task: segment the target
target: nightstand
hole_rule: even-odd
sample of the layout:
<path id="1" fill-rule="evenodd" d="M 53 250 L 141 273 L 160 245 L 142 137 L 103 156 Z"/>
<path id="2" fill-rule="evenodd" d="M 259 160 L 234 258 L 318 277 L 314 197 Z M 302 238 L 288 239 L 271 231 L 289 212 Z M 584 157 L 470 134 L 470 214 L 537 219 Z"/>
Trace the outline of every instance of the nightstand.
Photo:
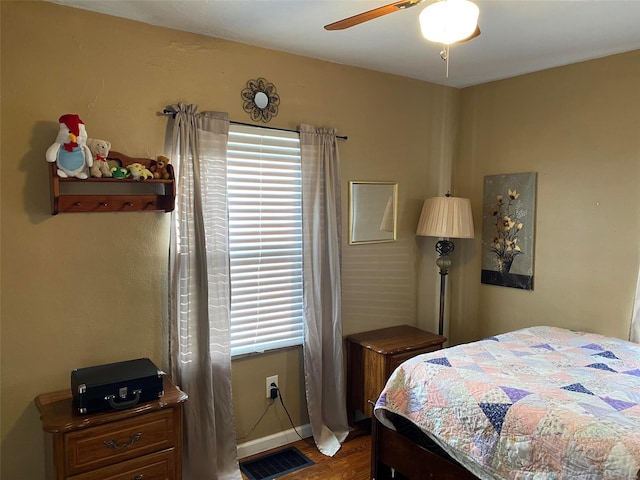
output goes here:
<path id="1" fill-rule="evenodd" d="M 131 479 L 136 480 L 180 480 L 182 476 L 182 406 L 188 396 L 178 388 L 165 376 L 163 380 L 164 395 L 157 400 L 142 403 L 128 409 L 107 411 L 81 416 L 73 406 L 71 390 L 43 394 L 36 397 L 35 403 L 40 413 L 43 428 L 50 440 L 47 444 L 47 478 L 58 480 L 72 479 L 77 480 Z"/>
<path id="2" fill-rule="evenodd" d="M 357 410 L 369 418 L 373 417 L 373 406 L 392 372 L 404 361 L 417 355 L 441 349 L 446 338 L 442 336 L 422 330 L 412 326 L 402 325 L 350 335 L 346 338 L 347 356 L 347 404 L 349 425 L 354 425 L 354 414 Z"/>

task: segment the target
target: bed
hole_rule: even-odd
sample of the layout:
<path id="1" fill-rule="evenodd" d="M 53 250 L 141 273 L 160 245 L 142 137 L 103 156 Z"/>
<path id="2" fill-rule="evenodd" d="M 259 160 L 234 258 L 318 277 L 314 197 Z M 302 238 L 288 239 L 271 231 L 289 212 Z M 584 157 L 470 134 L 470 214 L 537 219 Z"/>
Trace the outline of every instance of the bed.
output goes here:
<path id="1" fill-rule="evenodd" d="M 531 327 L 411 358 L 396 369 L 376 402 L 372 432 L 372 477 L 378 480 L 391 478 L 391 472 L 400 472 L 397 478 L 470 480 L 521 479 L 640 480 L 640 345 L 613 338 L 552 327 Z"/>

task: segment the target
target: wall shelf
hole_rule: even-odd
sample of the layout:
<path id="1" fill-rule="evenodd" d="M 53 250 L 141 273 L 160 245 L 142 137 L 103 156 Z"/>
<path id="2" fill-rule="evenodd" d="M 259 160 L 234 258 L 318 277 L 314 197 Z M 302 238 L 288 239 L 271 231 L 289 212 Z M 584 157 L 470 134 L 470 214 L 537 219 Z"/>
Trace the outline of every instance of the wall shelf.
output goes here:
<path id="1" fill-rule="evenodd" d="M 51 210 L 52 214 L 75 212 L 116 212 L 157 211 L 172 212 L 175 207 L 175 177 L 172 165 L 168 163 L 167 168 L 170 179 L 150 179 L 137 181 L 133 179 L 93 178 L 82 180 L 74 178 L 58 178 L 56 162 L 52 162 L 49 171 L 51 187 Z M 150 159 L 129 157 L 119 152 L 110 152 L 107 160 L 116 160 L 123 166 L 127 166 L 133 163 L 141 163 L 149 169 L 154 160 Z"/>

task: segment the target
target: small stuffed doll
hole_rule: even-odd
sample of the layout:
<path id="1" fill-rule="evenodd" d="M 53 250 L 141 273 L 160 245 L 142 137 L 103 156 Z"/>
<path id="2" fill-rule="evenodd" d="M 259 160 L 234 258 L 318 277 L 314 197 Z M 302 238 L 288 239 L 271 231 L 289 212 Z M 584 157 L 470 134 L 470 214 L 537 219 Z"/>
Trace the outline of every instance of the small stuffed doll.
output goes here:
<path id="1" fill-rule="evenodd" d="M 170 175 L 167 169 L 167 165 L 169 164 L 169 158 L 165 156 L 160 155 L 153 163 L 150 168 L 151 173 L 152 171 L 154 179 L 169 179 Z"/>
<path id="2" fill-rule="evenodd" d="M 113 166 L 111 169 L 112 178 L 118 179 L 122 179 L 127 178 L 130 176 L 129 170 L 127 168 L 119 166 Z"/>
<path id="3" fill-rule="evenodd" d="M 89 169 L 93 164 L 93 156 L 86 144 L 87 138 L 87 134 L 84 123 L 77 114 L 64 114 L 59 119 L 59 131 L 55 142 L 47 149 L 45 157 L 47 161 L 51 163 L 56 162 L 58 176 L 63 178 L 74 177 L 81 179 L 86 179 L 89 175 Z"/>
<path id="4" fill-rule="evenodd" d="M 139 181 L 140 180 L 149 178 L 153 178 L 153 174 L 143 165 L 139 163 L 133 163 L 127 166 L 129 171 L 132 178 Z"/>
<path id="5" fill-rule="evenodd" d="M 105 140 L 87 138 L 87 145 L 92 154 L 93 160 L 93 164 L 90 169 L 90 173 L 92 177 L 100 178 L 101 177 L 112 177 L 111 169 L 107 161 L 107 157 L 111 147 L 111 143 Z"/>

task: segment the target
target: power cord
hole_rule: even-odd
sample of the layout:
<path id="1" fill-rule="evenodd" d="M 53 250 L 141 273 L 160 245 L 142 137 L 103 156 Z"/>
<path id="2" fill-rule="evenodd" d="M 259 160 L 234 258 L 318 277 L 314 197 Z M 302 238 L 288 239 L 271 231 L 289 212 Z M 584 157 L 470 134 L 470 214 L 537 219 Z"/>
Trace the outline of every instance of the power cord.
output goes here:
<path id="1" fill-rule="evenodd" d="M 283 399 L 281 392 L 276 384 L 272 382 L 270 392 L 270 401 L 266 408 L 247 434 L 241 437 L 237 437 L 237 440 L 243 440 L 250 436 L 262 420 L 272 405 L 274 405 L 276 399 L 279 398 L 282 406 L 286 414 L 293 429 L 299 438 L 309 445 L 315 445 L 315 443 L 301 436 L 294 424 L 286 406 Z"/>
<path id="2" fill-rule="evenodd" d="M 292 427 L 299 438 L 309 445 L 315 445 L 315 442 L 311 441 L 308 441 L 308 439 L 301 436 L 294 424 L 283 400 L 282 394 L 277 386 L 274 387 L 277 389 L 278 396 Z M 273 388 L 274 384 L 272 384 Z"/>
<path id="3" fill-rule="evenodd" d="M 262 420 L 271 406 L 275 403 L 275 398 L 271 398 L 269 403 L 262 414 L 259 418 L 251 428 L 249 432 L 245 435 L 241 437 L 237 437 L 236 440 L 243 440 L 250 436 L 258 425 Z"/>

